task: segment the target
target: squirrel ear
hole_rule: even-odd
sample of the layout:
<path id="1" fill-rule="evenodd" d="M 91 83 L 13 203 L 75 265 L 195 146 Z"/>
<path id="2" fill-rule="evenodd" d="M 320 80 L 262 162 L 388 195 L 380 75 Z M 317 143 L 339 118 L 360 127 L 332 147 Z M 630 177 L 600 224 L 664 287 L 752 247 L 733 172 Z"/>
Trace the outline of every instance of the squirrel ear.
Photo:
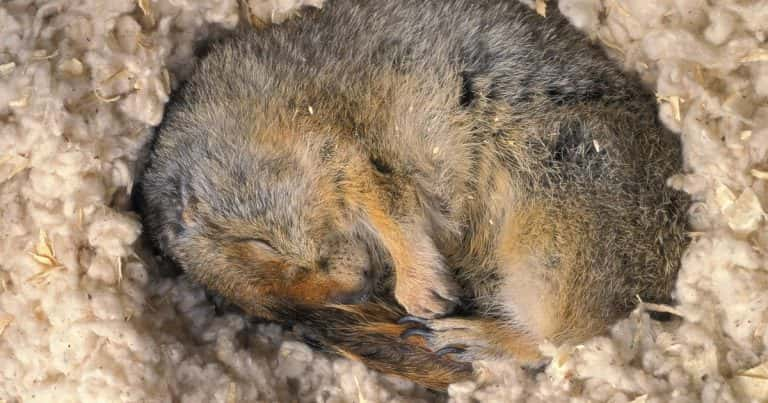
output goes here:
<path id="1" fill-rule="evenodd" d="M 179 223 L 184 227 L 187 228 L 194 223 L 192 211 L 196 206 L 198 202 L 197 197 L 193 194 L 185 176 L 179 179 L 177 190 L 179 195 L 178 215 L 177 218 Z"/>
<path id="2" fill-rule="evenodd" d="M 176 197 L 172 197 L 167 199 L 170 204 L 164 209 L 163 218 L 164 223 L 159 240 L 161 244 L 161 249 L 167 249 L 168 245 L 175 241 L 178 237 L 187 232 L 190 227 L 194 225 L 192 210 L 196 204 L 196 200 L 186 179 L 182 177 L 173 182 Z"/>

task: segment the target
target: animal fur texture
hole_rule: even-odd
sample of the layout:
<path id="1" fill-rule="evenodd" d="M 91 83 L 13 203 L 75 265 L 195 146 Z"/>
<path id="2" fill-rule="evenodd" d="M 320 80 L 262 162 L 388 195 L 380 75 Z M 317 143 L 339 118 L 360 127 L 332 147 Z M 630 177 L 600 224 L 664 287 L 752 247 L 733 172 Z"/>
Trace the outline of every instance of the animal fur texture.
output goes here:
<path id="1" fill-rule="evenodd" d="M 303 9 L 299 16 L 278 26 L 245 30 L 212 45 L 192 76 L 174 93 L 150 146 L 150 154 L 135 194 L 147 231 L 160 250 L 193 278 L 255 316 L 295 325 L 308 342 L 436 389 L 471 376 L 471 360 L 511 356 L 529 365 L 539 362 L 539 342 L 573 343 L 599 333 L 633 308 L 637 301 L 669 301 L 684 242 L 686 196 L 665 186 L 666 178 L 681 169 L 680 143 L 659 124 L 654 96 L 607 59 L 602 51 L 556 13 L 544 19 L 517 2 L 497 0 L 387 1 L 334 0 L 321 9 Z"/>

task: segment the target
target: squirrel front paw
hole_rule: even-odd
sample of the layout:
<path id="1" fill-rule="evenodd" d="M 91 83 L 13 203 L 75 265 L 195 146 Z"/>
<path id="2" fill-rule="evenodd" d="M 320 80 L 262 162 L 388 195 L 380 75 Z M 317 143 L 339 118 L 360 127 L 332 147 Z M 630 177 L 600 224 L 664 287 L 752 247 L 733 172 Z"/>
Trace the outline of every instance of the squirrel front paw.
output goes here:
<path id="1" fill-rule="evenodd" d="M 410 276 L 406 278 L 397 278 L 394 293 L 396 299 L 409 314 L 424 318 L 437 318 L 450 314 L 459 303 L 459 295 L 460 289 L 458 285 L 448 273 L 441 271 L 430 271 L 417 278 Z"/>

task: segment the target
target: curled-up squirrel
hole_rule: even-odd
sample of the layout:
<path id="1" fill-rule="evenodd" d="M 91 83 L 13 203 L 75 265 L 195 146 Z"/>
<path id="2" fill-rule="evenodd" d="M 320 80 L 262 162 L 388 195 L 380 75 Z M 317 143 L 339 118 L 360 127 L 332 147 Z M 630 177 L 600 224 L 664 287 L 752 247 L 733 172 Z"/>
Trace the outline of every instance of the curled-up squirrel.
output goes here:
<path id="1" fill-rule="evenodd" d="M 508 0 L 328 0 L 322 9 L 304 9 L 298 18 L 258 30 L 249 28 L 213 45 L 192 76 L 175 91 L 151 143 L 151 150 L 137 187 L 137 201 L 147 232 L 162 253 L 177 263 L 189 276 L 256 317 L 298 325 L 304 338 L 313 344 L 436 389 L 472 376 L 471 360 L 514 357 L 524 364 L 538 362 L 540 342 L 571 343 L 598 334 L 633 308 L 638 296 L 646 301 L 669 301 L 685 240 L 687 196 L 665 186 L 666 178 L 682 169 L 681 144 L 659 124 L 654 95 L 619 68 L 551 6 L 548 17 L 541 17 L 524 5 Z"/>

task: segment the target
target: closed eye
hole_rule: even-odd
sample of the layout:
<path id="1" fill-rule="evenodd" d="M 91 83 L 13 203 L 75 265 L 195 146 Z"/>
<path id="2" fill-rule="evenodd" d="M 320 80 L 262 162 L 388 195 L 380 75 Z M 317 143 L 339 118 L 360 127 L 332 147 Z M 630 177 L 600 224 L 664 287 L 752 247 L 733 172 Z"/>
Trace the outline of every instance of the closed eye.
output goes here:
<path id="1" fill-rule="evenodd" d="M 234 242 L 248 244 L 254 247 L 256 247 L 266 252 L 274 254 L 278 254 L 278 252 L 270 242 L 264 239 L 260 238 L 255 238 L 239 237 L 232 239 Z"/>

